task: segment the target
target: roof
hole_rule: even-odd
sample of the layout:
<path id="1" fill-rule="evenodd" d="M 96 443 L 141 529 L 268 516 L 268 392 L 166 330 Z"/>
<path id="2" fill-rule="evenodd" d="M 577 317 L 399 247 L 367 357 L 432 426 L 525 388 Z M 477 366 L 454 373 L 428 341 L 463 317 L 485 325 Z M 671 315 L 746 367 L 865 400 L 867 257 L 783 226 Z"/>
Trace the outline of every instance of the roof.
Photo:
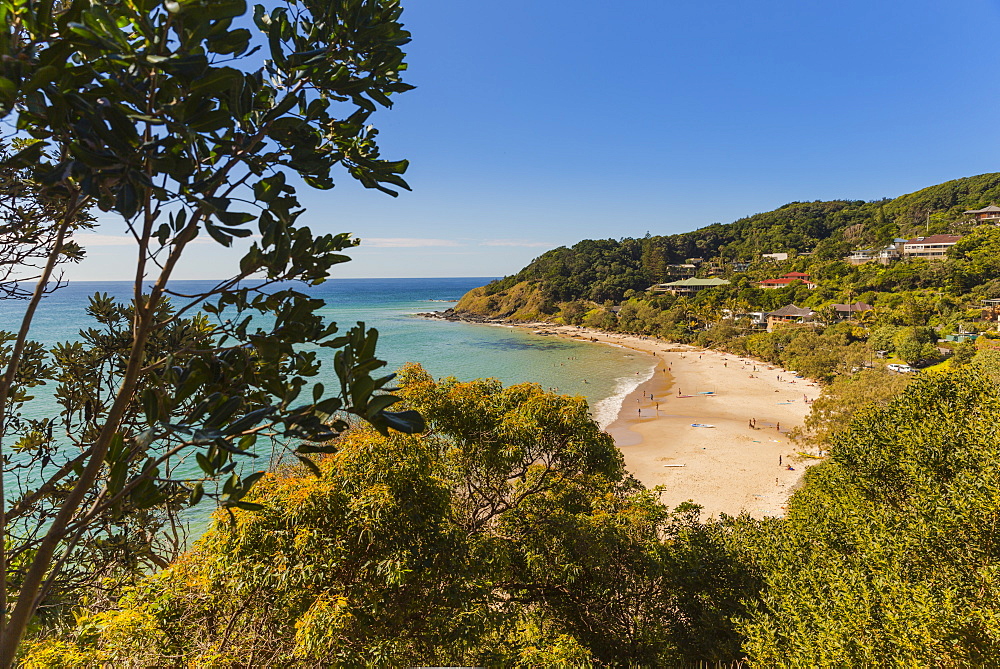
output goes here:
<path id="1" fill-rule="evenodd" d="M 792 303 L 775 311 L 767 313 L 768 316 L 789 317 L 805 317 L 815 315 L 815 313 L 811 309 L 798 307 Z"/>
<path id="2" fill-rule="evenodd" d="M 989 213 L 1000 213 L 1000 206 L 994 205 L 996 204 L 992 204 L 984 208 L 975 210 L 969 210 L 962 213 L 966 214 Z"/>
<path id="3" fill-rule="evenodd" d="M 832 305 L 835 311 L 842 312 L 861 312 L 870 310 L 874 307 L 865 303 L 859 302 L 852 304 L 834 304 Z"/>
<path id="4" fill-rule="evenodd" d="M 797 277 L 784 277 L 777 279 L 771 279 L 763 280 L 756 283 L 759 285 L 787 285 L 797 281 L 809 281 L 808 279 L 804 279 Z"/>
<path id="5" fill-rule="evenodd" d="M 920 237 L 906 241 L 906 244 L 938 244 L 955 243 L 963 237 L 961 235 L 947 234 L 938 234 L 925 237 Z"/>
<path id="6" fill-rule="evenodd" d="M 810 275 L 806 273 L 798 272 L 792 272 L 784 274 L 783 277 L 796 278 L 804 278 L 808 279 Z"/>
<path id="7" fill-rule="evenodd" d="M 705 287 L 711 287 L 724 285 L 728 285 L 730 282 L 724 279 L 714 278 L 703 279 L 699 278 L 689 278 L 658 285 L 670 287 L 692 287 L 696 286 Z"/>

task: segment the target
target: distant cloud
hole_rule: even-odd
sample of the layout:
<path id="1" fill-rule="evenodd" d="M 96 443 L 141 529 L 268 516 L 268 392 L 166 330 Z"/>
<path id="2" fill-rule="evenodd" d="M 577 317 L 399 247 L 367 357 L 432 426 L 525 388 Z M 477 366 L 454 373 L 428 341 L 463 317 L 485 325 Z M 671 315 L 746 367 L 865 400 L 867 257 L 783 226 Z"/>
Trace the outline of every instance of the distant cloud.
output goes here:
<path id="1" fill-rule="evenodd" d="M 135 246 L 138 244 L 133 237 L 129 236 L 98 233 L 75 233 L 72 239 L 85 248 L 96 247 L 129 246 Z M 206 232 L 204 234 L 188 243 L 191 244 L 215 244 L 216 242 L 209 237 Z M 247 240 L 260 239 L 260 235 L 254 235 L 243 239 Z M 235 239 L 236 243 L 242 241 L 241 239 Z M 154 244 L 159 243 L 154 240 Z"/>
<path id="2" fill-rule="evenodd" d="M 533 241 L 521 239 L 497 239 L 495 240 L 488 240 L 480 243 L 481 246 L 519 247 L 550 247 L 554 246 L 552 243 L 548 242 Z"/>
<path id="3" fill-rule="evenodd" d="M 133 237 L 95 233 L 77 233 L 72 237 L 75 241 L 85 247 L 104 246 L 134 246 L 136 243 Z"/>
<path id="4" fill-rule="evenodd" d="M 366 238 L 362 237 L 362 247 L 391 248 L 413 248 L 436 247 L 451 247 L 464 246 L 456 240 L 426 238 Z"/>

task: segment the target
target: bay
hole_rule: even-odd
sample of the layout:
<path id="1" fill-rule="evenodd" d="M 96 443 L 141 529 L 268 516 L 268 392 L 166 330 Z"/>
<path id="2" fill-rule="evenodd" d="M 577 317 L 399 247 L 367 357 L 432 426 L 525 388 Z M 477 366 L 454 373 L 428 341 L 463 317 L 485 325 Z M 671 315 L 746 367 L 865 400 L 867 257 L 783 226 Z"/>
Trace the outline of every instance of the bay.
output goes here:
<path id="1" fill-rule="evenodd" d="M 624 397 L 653 372 L 648 357 L 641 357 L 628 349 L 535 334 L 526 329 L 427 319 L 416 314 L 451 308 L 464 293 L 491 280 L 491 276 L 458 278 L 364 279 L 332 279 L 317 287 L 301 288 L 326 302 L 321 313 L 344 331 L 359 321 L 380 331 L 378 354 L 393 371 L 406 362 L 419 362 L 435 377 L 454 377 L 462 381 L 491 377 L 508 384 L 533 382 L 555 392 L 585 397 L 597 422 L 605 428 L 617 415 Z M 95 325 L 85 315 L 86 300 L 96 293 L 107 293 L 124 301 L 130 298 L 131 282 L 75 282 L 44 298 L 35 317 L 32 338 L 46 345 L 79 339 L 78 330 Z M 0 329 L 15 329 L 23 310 L 23 304 L 0 301 Z M 192 293 L 207 289 L 213 282 L 181 281 L 172 283 L 175 292 Z M 31 412 L 35 415 L 54 415 L 58 408 L 40 392 Z M 202 525 L 210 511 L 203 502 L 192 520 L 195 526 Z M 318 379 L 329 388 L 334 386 L 330 361 L 324 361 L 328 370 Z M 192 461 L 192 476 L 198 475 Z"/>

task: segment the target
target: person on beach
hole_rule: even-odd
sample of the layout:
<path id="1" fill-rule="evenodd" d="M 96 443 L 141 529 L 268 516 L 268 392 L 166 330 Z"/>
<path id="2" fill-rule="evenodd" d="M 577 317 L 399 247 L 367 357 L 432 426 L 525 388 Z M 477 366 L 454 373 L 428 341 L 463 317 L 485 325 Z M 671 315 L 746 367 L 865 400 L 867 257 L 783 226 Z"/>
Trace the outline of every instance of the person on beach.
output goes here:
<path id="1" fill-rule="evenodd" d="M 776 426 L 776 430 L 780 432 L 780 423 L 777 423 Z"/>
<path id="2" fill-rule="evenodd" d="M 779 467 L 782 466 L 782 457 L 783 456 L 779 455 Z"/>

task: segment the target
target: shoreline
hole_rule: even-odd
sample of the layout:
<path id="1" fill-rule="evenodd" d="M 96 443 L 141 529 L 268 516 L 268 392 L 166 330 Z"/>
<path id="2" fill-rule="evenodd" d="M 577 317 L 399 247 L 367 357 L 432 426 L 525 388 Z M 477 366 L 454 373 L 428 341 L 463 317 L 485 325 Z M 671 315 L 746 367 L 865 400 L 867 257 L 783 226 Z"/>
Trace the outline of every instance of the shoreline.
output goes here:
<path id="1" fill-rule="evenodd" d="M 542 334 L 623 347 L 648 355 L 655 366 L 651 377 L 637 385 L 623 400 L 616 419 L 605 427 L 624 457 L 627 470 L 648 488 L 661 487 L 661 500 L 671 508 L 690 500 L 702 506 L 702 517 L 735 516 L 745 512 L 756 518 L 783 516 L 788 498 L 801 484 L 805 469 L 822 461 L 797 455 L 801 448 L 790 439 L 788 432 L 801 425 L 809 410 L 809 404 L 821 391 L 816 383 L 769 364 L 728 353 L 641 336 L 602 332 L 581 327 L 551 324 L 469 320 L 473 323 L 528 329 Z"/>

